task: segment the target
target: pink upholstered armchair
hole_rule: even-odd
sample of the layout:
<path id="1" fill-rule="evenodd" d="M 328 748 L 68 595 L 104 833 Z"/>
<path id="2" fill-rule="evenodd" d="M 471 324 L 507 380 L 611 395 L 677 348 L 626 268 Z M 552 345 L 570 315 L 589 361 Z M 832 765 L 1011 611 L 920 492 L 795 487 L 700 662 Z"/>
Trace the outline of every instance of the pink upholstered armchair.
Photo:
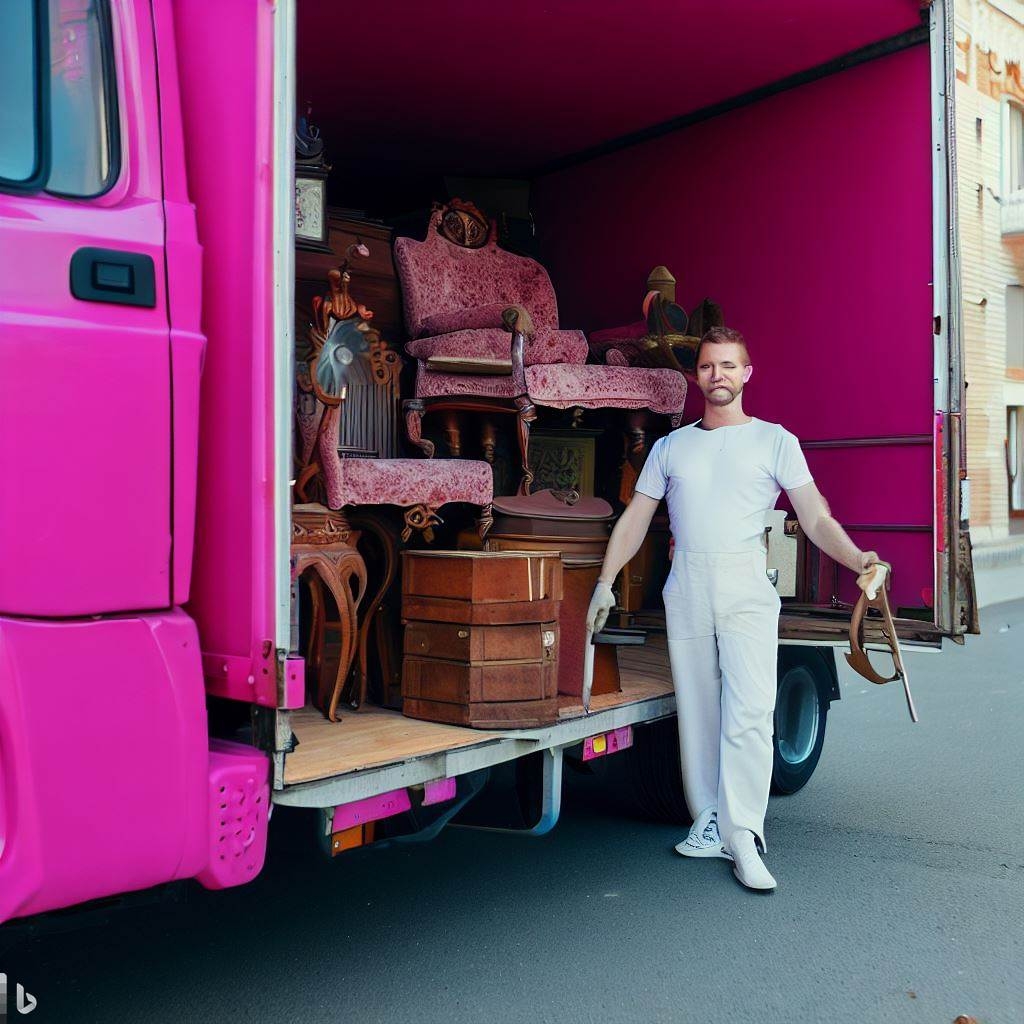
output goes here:
<path id="1" fill-rule="evenodd" d="M 529 425 L 536 417 L 536 407 L 646 409 L 671 416 L 674 427 L 680 420 L 687 388 L 683 375 L 674 371 L 623 366 L 587 365 L 588 343 L 581 331 L 560 329 L 555 295 L 548 273 L 535 261 L 498 248 L 493 227 L 490 240 L 482 248 L 470 249 L 454 245 L 437 231 L 443 213 L 434 211 L 424 242 L 402 237 L 394 242 L 395 265 L 403 288 L 405 320 L 410 340 L 406 351 L 417 360 L 415 397 L 404 403 L 408 435 L 429 458 L 435 453 L 433 444 L 422 437 L 422 415 L 433 410 L 516 413 L 523 476 L 519 491 L 527 494 L 533 477 L 528 458 Z M 447 432 L 453 456 L 460 454 L 457 429 Z M 494 441 L 484 435 L 485 459 L 493 460 Z"/>

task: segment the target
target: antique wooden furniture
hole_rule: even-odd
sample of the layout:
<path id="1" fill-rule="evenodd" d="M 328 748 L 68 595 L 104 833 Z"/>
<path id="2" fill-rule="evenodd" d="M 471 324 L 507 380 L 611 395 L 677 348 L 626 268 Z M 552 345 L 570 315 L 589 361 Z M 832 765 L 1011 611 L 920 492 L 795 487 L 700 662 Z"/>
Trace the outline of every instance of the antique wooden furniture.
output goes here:
<path id="1" fill-rule="evenodd" d="M 548 489 L 557 490 L 575 490 L 585 497 L 594 496 L 595 452 L 596 439 L 603 431 L 578 427 L 566 429 L 537 429 L 532 431 L 530 449 L 531 467 L 534 475 L 533 486 L 536 490 Z"/>
<path id="2" fill-rule="evenodd" d="M 382 224 L 366 220 L 332 207 L 327 207 L 327 252 L 297 251 L 295 257 L 296 279 L 295 302 L 297 339 L 304 339 L 314 298 L 323 294 L 328 273 L 342 264 L 350 246 L 364 244 L 369 254 L 357 262 L 358 293 L 360 298 L 373 313 L 373 325 L 382 337 L 401 343 L 404 334 L 399 287 L 391 251 L 391 229 Z"/>
<path id="3" fill-rule="evenodd" d="M 410 340 L 405 350 L 417 360 L 415 397 L 405 403 L 408 437 L 431 458 L 435 446 L 422 437 L 421 419 L 428 410 L 466 410 L 488 414 L 503 412 L 515 414 L 523 474 L 520 491 L 528 494 L 532 480 L 528 453 L 530 425 L 536 417 L 536 407 L 648 409 L 671 416 L 673 425 L 679 424 L 686 393 L 686 379 L 675 371 L 625 366 L 585 365 L 589 346 L 581 331 L 560 330 L 554 291 L 546 271 L 536 261 L 499 249 L 493 229 L 487 244 L 471 250 L 454 244 L 439 232 L 444 210 L 436 210 L 423 241 L 399 237 L 394 244 L 395 265 L 402 285 L 405 320 Z M 495 372 L 482 373 L 479 366 L 468 363 L 457 373 L 459 360 L 495 360 Z M 448 432 L 458 446 L 457 425 Z"/>
<path id="4" fill-rule="evenodd" d="M 358 609 L 367 588 L 366 566 L 355 547 L 359 537 L 352 530 L 344 515 L 318 504 L 304 503 L 292 507 L 291 576 L 293 584 L 305 574 L 308 580 L 312 609 L 306 657 L 310 682 L 314 685 L 313 702 L 331 721 L 337 721 L 337 708 L 357 649 Z M 328 624 L 323 587 L 332 595 L 339 618 L 332 624 L 338 629 L 341 645 L 335 677 L 329 684 L 324 673 L 325 634 Z"/>
<path id="5" fill-rule="evenodd" d="M 526 496 L 494 498 L 495 521 L 484 546 L 491 551 L 527 550 L 557 552 L 563 564 L 563 594 L 559 617 L 561 644 L 558 674 L 558 693 L 578 696 L 582 693 L 586 632 L 585 625 L 587 609 L 600 571 L 609 535 L 614 524 L 613 510 L 607 502 L 594 498 L 581 498 L 578 492 L 545 490 Z M 600 644 L 595 652 L 594 694 L 613 692 L 619 689 L 616 654 L 612 647 Z"/>
<path id="6" fill-rule="evenodd" d="M 549 724 L 558 718 L 557 686 L 559 653 L 559 615 L 562 593 L 562 566 L 559 556 L 536 552 L 403 552 L 402 613 L 406 624 L 403 669 L 403 712 L 411 717 L 483 728 L 525 728 Z"/>
<path id="7" fill-rule="evenodd" d="M 440 460 L 429 464 L 419 459 L 375 457 L 396 432 L 395 407 L 401 361 L 370 323 L 375 314 L 349 295 L 349 260 L 370 258 L 364 243 L 351 244 L 344 263 L 328 272 L 328 291 L 312 298 L 312 320 L 307 330 L 308 357 L 297 364 L 295 498 L 301 504 L 314 499 L 334 511 L 388 506 L 401 510 L 402 524 L 395 529 L 392 515 L 366 514 L 359 517 L 361 533 L 372 536 L 377 546 L 375 590 L 366 603 L 353 637 L 358 659 L 357 677 L 347 702 L 354 710 L 364 703 L 367 695 L 370 633 L 395 578 L 398 546 L 417 531 L 431 541 L 442 505 L 461 503 L 477 507 L 479 533 L 484 536 L 491 522 L 492 472 L 486 461 Z M 350 444 L 341 444 L 345 412 L 359 381 L 368 378 L 383 397 L 383 414 L 347 421 L 362 431 L 349 436 Z M 379 653 L 389 645 L 379 629 L 376 638 Z M 343 614 L 338 627 L 343 630 L 349 627 Z M 360 408 L 374 410 L 373 400 Z M 397 659 L 385 655 L 388 667 Z M 357 452 L 368 457 L 349 457 Z"/>

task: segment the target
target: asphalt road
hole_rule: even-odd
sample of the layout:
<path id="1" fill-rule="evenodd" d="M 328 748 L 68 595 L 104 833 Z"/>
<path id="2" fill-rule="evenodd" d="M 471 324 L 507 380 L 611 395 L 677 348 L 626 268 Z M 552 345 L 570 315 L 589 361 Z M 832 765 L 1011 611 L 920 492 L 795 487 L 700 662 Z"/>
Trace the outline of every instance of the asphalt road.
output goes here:
<path id="1" fill-rule="evenodd" d="M 39 1000 L 31 1020 L 104 1024 L 270 1022 L 719 1021 L 942 1024 L 965 1012 L 986 1024 L 1024 1023 L 1024 601 L 987 609 L 982 637 L 938 655 L 913 655 L 909 661 L 921 723 L 911 726 L 898 689 L 860 684 L 844 673 L 844 700 L 832 708 L 822 764 L 802 793 L 772 801 L 768 819 L 769 864 L 781 883 L 768 897 L 741 890 L 723 861 L 690 862 L 671 852 L 682 831 L 631 816 L 599 780 L 571 778 L 561 823 L 551 835 L 537 840 L 450 829 L 430 845 L 353 853 L 328 862 L 312 842 L 310 822 L 297 812 L 279 808 L 272 821 L 274 854 L 263 875 L 249 887 L 215 894 L 189 887 L 186 902 L 122 910 L 101 925 L 24 938 L 2 954 L 14 1020 L 14 985 L 20 983 Z"/>

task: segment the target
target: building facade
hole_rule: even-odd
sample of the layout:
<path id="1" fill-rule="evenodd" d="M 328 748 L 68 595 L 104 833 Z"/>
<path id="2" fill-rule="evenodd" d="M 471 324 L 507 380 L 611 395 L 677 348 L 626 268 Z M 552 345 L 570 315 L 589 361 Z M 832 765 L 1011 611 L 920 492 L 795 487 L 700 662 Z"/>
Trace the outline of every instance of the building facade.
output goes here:
<path id="1" fill-rule="evenodd" d="M 958 0 L 955 15 L 957 156 L 967 390 L 967 427 L 971 530 L 980 569 L 1024 560 L 1024 81 L 1024 2 L 1020 0 Z"/>

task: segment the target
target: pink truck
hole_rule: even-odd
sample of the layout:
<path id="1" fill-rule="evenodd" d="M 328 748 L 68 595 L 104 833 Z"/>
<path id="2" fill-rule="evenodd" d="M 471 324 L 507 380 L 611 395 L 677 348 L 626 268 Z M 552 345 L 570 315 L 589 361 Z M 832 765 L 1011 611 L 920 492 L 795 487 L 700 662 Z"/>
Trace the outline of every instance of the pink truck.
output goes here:
<path id="1" fill-rule="evenodd" d="M 445 173 L 528 180 L 542 259 L 557 287 L 562 323 L 589 330 L 634 318 L 643 276 L 655 262 L 673 267 L 684 304 L 713 294 L 752 343 L 757 371 L 749 399 L 755 415 L 782 422 L 802 439 L 813 474 L 847 531 L 895 565 L 891 596 L 905 646 L 937 648 L 977 631 L 969 542 L 953 154 L 952 0 L 743 0 L 729 4 L 545 0 L 340 3 L 330 0 L 15 0 L 0 8 L 0 590 L 0 921 L 189 878 L 213 889 L 245 883 L 262 869 L 273 804 L 311 808 L 326 843 L 374 819 L 418 839 L 434 834 L 479 791 L 488 770 L 513 763 L 535 835 L 556 823 L 563 766 L 628 747 L 639 789 L 678 806 L 678 769 L 669 742 L 674 705 L 666 669 L 660 691 L 632 684 L 589 715 L 571 708 L 550 728 L 479 733 L 367 710 L 331 723 L 306 704 L 290 569 L 295 259 L 294 135 L 299 101 L 311 96 L 354 190 Z M 811 602 L 784 606 L 776 735 L 777 789 L 798 789 L 817 764 L 855 583 L 847 572 L 825 581 Z"/>

